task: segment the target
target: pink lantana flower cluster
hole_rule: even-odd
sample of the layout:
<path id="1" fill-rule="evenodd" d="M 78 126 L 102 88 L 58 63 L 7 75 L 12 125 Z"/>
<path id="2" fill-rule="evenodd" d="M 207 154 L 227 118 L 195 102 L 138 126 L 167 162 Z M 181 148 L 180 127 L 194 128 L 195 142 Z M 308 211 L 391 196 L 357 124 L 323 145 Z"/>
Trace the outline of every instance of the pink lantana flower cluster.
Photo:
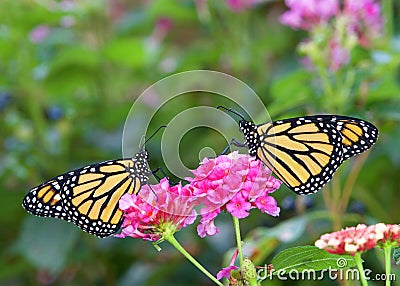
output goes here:
<path id="1" fill-rule="evenodd" d="M 380 5 L 374 0 L 346 0 L 342 1 L 336 0 L 285 0 L 285 4 L 291 9 L 282 14 L 280 19 L 281 23 L 295 29 L 301 29 L 310 32 L 312 38 L 303 42 L 300 47 L 303 52 L 311 59 L 311 63 L 314 64 L 322 59 L 329 63 L 330 70 L 335 71 L 344 65 L 349 64 L 351 51 L 357 44 L 364 47 L 370 47 L 372 40 L 377 39 L 382 35 L 383 22 Z M 316 42 L 314 47 L 313 42 L 314 37 Z M 314 54 L 319 51 L 319 55 Z"/>
<path id="2" fill-rule="evenodd" d="M 378 246 L 382 246 L 384 244 L 392 244 L 395 246 L 400 246 L 400 225 L 394 225 L 381 223 L 377 223 L 379 224 L 369 226 L 374 228 L 376 233 L 377 233 L 377 242 Z"/>
<path id="3" fill-rule="evenodd" d="M 218 232 L 218 228 L 214 225 L 214 220 L 221 211 L 225 210 L 232 214 L 235 218 L 244 218 L 248 216 L 251 209 L 258 208 L 262 213 L 266 213 L 273 216 L 278 216 L 280 211 L 276 201 L 270 194 L 280 187 L 281 181 L 273 177 L 270 170 L 254 157 L 233 152 L 227 155 L 221 155 L 214 159 L 205 158 L 197 169 L 192 171 L 194 178 L 185 178 L 189 181 L 195 195 L 198 196 L 201 202 L 205 206 L 200 210 L 201 219 L 197 229 L 199 236 L 214 235 Z"/>
<path id="4" fill-rule="evenodd" d="M 392 244 L 396 246 L 400 245 L 400 226 L 380 223 L 375 225 L 367 226 L 364 224 L 360 224 L 355 227 L 349 227 L 336 232 L 325 234 L 320 237 L 321 238 L 314 243 L 319 248 L 335 254 L 345 254 L 356 255 L 354 253 L 366 251 L 375 247 L 380 246 L 386 243 Z"/>
<path id="5" fill-rule="evenodd" d="M 185 186 L 178 185 L 170 186 L 168 179 L 164 178 L 156 185 L 150 187 L 146 185 L 142 187 L 139 194 L 126 194 L 122 196 L 119 202 L 119 207 L 124 213 L 124 220 L 122 226 L 122 232 L 115 237 L 125 238 L 127 236 L 135 238 L 140 238 L 145 240 L 154 241 L 160 240 L 164 234 L 172 234 L 184 227 L 191 224 L 195 221 L 197 214 L 194 209 L 196 202 L 196 198 L 194 197 L 189 185 Z"/>

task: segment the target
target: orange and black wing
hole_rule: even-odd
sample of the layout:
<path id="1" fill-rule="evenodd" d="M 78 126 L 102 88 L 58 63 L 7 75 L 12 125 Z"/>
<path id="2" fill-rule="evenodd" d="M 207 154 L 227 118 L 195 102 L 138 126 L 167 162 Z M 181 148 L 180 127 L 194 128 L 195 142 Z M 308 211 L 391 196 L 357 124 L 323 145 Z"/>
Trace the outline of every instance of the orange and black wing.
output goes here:
<path id="1" fill-rule="evenodd" d="M 260 140 L 257 151 L 257 157 L 263 162 L 289 187 L 298 194 L 310 194 L 316 192 L 331 180 L 332 176 L 343 160 L 342 138 L 337 128 L 320 116 L 309 116 L 282 120 L 257 126 L 258 139 Z"/>
<path id="2" fill-rule="evenodd" d="M 117 232 L 122 222 L 123 214 L 119 207 L 119 199 L 125 194 L 137 193 L 148 180 L 149 171 L 147 163 L 147 152 L 144 150 L 135 155 L 132 159 L 124 159 L 107 161 L 87 166 L 64 174 L 54 178 L 32 189 L 25 197 L 23 201 L 23 207 L 29 212 L 35 215 L 58 218 L 71 221 L 83 230 L 100 237 L 105 237 L 113 234 Z"/>
<path id="3" fill-rule="evenodd" d="M 69 221 L 69 218 L 63 207 L 60 193 L 65 180 L 64 179 L 69 175 L 65 174 L 54 178 L 34 188 L 24 197 L 22 205 L 25 210 L 32 214 L 37 216 L 48 217 L 60 218 Z"/>
<path id="4" fill-rule="evenodd" d="M 345 160 L 351 157 L 361 153 L 367 150 L 376 143 L 378 136 L 378 129 L 372 124 L 366 121 L 359 119 L 350 117 L 340 116 L 334 116 L 335 120 L 332 124 L 336 123 L 337 128 L 340 133 L 342 137 L 343 157 Z M 329 120 L 332 122 L 332 119 Z"/>
<path id="5" fill-rule="evenodd" d="M 119 228 L 122 222 L 122 212 L 119 208 L 119 200 L 125 193 L 136 193 L 141 189 L 141 184 L 138 174 L 135 174 L 135 169 L 133 160 L 114 160 L 92 165 L 72 172 L 63 187 L 61 195 L 65 210 L 72 222 L 78 226 L 83 230 L 100 237 L 108 236 L 116 232 Z"/>

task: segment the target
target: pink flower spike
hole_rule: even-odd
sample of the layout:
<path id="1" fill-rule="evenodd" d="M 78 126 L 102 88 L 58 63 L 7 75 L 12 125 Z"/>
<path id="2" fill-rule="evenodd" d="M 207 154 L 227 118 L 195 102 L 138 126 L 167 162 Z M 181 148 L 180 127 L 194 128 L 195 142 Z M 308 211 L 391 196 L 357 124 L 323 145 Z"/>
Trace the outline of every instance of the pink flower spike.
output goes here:
<path id="1" fill-rule="evenodd" d="M 232 270 L 238 270 L 238 267 L 233 265 L 226 267 L 221 270 L 217 273 L 217 280 L 219 280 L 223 278 L 224 277 L 228 279 L 230 278 L 230 274 Z"/>

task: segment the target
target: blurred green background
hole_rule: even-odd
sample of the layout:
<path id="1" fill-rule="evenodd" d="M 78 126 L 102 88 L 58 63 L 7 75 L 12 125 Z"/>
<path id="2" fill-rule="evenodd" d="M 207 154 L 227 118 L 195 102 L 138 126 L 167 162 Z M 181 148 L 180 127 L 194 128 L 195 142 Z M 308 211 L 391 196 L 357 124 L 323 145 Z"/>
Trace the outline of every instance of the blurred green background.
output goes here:
<path id="1" fill-rule="evenodd" d="M 99 239 L 81 231 L 73 225 L 57 220 L 32 217 L 21 208 L 21 200 L 29 189 L 54 176 L 91 163 L 121 157 L 121 139 L 124 121 L 133 102 L 151 84 L 171 74 L 194 69 L 209 69 L 224 72 L 241 79 L 257 92 L 265 104 L 273 120 L 308 114 L 330 112 L 361 117 L 376 124 L 380 131 L 380 137 L 372 152 L 344 164 L 336 176 L 332 188 L 311 196 L 298 197 L 283 186 L 275 195 L 282 212 L 278 219 L 254 212 L 241 222 L 247 252 L 259 266 L 268 263 L 275 253 L 290 246 L 312 244 L 323 233 L 343 226 L 374 222 L 399 223 L 400 147 L 400 47 L 399 26 L 400 6 L 398 2 L 384 1 L 386 12 L 394 17 L 389 22 L 393 30 L 382 38 L 376 50 L 359 50 L 351 68 L 356 72 L 356 84 L 349 97 L 340 106 L 330 107 L 331 98 L 327 98 L 315 85 L 315 75 L 301 65 L 296 45 L 307 36 L 305 32 L 292 30 L 279 23 L 279 16 L 287 9 L 282 1 L 258 1 L 257 5 L 238 9 L 231 5 L 235 1 L 171 0 L 137 1 L 120 0 L 100 1 L 1 0 L 0 5 L 0 168 L 0 285 L 188 285 L 211 285 L 210 281 L 165 242 L 160 253 L 149 243 L 132 239 Z M 216 273 L 227 263 L 221 258 L 235 243 L 230 217 L 217 219 L 220 235 L 200 240 L 193 225 L 176 235 L 184 246 L 212 273 Z M 222 152 L 227 142 L 217 133 L 200 127 L 184 137 L 179 148 L 182 159 L 190 168 L 197 168 L 199 161 L 198 152 L 207 145 Z M 215 106 L 224 102 L 210 95 L 193 93 L 166 105 L 151 123 L 149 133 L 186 108 L 201 105 Z M 163 166 L 157 137 L 148 144 L 151 168 Z M 383 257 L 381 252 L 371 252 L 366 257 L 366 267 L 378 273 L 383 271 Z M 272 280 L 267 285 L 313 285 L 307 281 L 284 282 Z M 337 285 L 333 280 L 312 282 L 316 284 Z M 147 103 L 150 107 L 158 98 L 149 98 Z M 336 198 L 333 190 L 342 190 Z"/>

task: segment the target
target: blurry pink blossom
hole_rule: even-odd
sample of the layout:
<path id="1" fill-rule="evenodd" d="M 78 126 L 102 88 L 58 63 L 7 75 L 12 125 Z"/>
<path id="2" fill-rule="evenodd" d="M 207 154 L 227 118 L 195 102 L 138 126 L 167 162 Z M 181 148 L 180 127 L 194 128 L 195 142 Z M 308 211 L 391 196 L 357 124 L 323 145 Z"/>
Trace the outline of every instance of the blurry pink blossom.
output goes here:
<path id="1" fill-rule="evenodd" d="M 239 12 L 241 11 L 252 7 L 260 1 L 256 0 L 226 0 L 226 2 L 228 6 L 231 10 L 235 12 Z"/>
<path id="2" fill-rule="evenodd" d="M 75 17 L 68 15 L 64 16 L 63 16 L 60 21 L 60 25 L 66 28 L 72 27 L 76 22 Z"/>
<path id="3" fill-rule="evenodd" d="M 317 25 L 329 21 L 329 19 L 337 14 L 339 9 L 339 5 L 338 0 L 286 0 L 285 3 L 290 9 L 290 10 L 281 15 L 280 20 L 282 24 L 292 27 L 293 29 L 297 29 L 310 30 Z"/>
<path id="4" fill-rule="evenodd" d="M 321 59 L 322 58 L 331 71 L 336 71 L 350 62 L 350 56 L 352 48 L 357 44 L 368 48 L 371 44 L 371 40 L 379 38 L 382 33 L 382 18 L 380 6 L 375 0 L 344 0 L 341 8 L 339 0 L 285 0 L 286 5 L 291 9 L 281 15 L 280 22 L 294 29 L 302 29 L 310 32 L 312 38 L 302 42 L 312 42 L 314 36 L 317 40 L 310 44 L 301 44 L 303 47 L 307 45 L 311 47 L 306 54 L 312 59 Z M 311 59 L 310 64 L 316 64 Z"/>
<path id="5" fill-rule="evenodd" d="M 46 25 L 39 25 L 32 29 L 29 35 L 31 42 L 35 43 L 39 43 L 41 42 L 49 35 L 50 31 L 50 27 Z"/>
<path id="6" fill-rule="evenodd" d="M 74 1 L 70 0 L 63 0 L 59 2 L 59 6 L 61 10 L 65 12 L 70 11 L 74 9 L 75 5 Z"/>
<path id="7" fill-rule="evenodd" d="M 330 67 L 329 67 L 331 71 L 336 71 L 341 67 L 349 63 L 350 57 L 350 51 L 344 47 L 340 45 L 340 43 L 334 38 L 332 38 L 329 43 L 330 59 L 331 59 L 330 63 Z"/>
<path id="8" fill-rule="evenodd" d="M 381 35 L 383 26 L 383 18 L 382 18 L 380 5 L 373 0 L 361 0 L 357 1 L 351 0 L 346 0 L 344 3 L 343 14 L 347 17 L 349 22 L 348 27 L 348 32 L 356 35 L 361 46 L 368 47 L 370 44 L 371 39 L 377 38 Z"/>
<path id="9" fill-rule="evenodd" d="M 160 43 L 165 37 L 172 28 L 173 24 L 172 20 L 166 17 L 160 17 L 157 21 L 156 23 L 152 34 L 151 37 L 155 42 Z"/>

